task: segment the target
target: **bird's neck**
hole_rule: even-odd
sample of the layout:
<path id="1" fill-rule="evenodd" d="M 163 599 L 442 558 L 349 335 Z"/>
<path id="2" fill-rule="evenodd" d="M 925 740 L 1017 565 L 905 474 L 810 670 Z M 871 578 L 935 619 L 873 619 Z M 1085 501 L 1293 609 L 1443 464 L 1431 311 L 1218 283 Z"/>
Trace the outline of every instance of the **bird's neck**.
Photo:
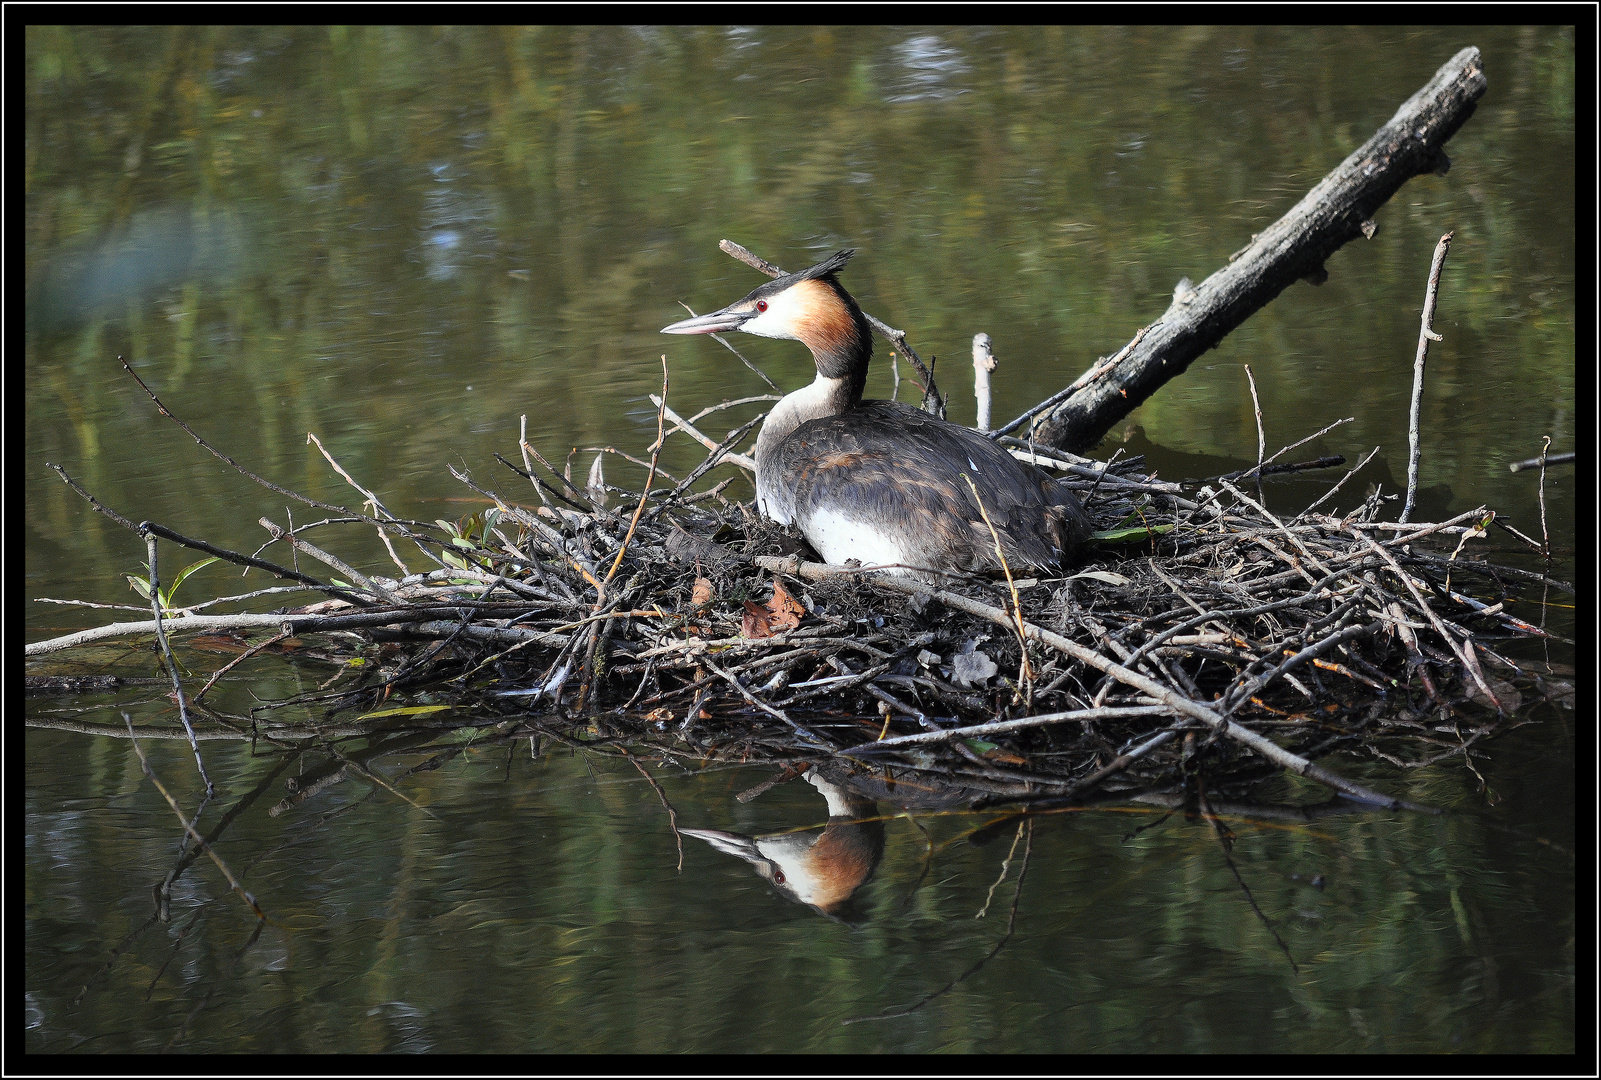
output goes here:
<path id="1" fill-rule="evenodd" d="M 759 472 L 764 457 L 800 425 L 812 419 L 843 413 L 861 402 L 872 352 L 870 328 L 865 316 L 848 293 L 830 281 L 806 282 L 801 308 L 805 315 L 798 319 L 793 336 L 811 350 L 817 373 L 813 383 L 788 395 L 776 405 L 762 427 L 757 440 L 756 457 Z"/>
<path id="2" fill-rule="evenodd" d="M 816 282 L 805 302 L 805 316 L 795 328 L 795 337 L 806 345 L 812 352 L 819 379 L 840 380 L 847 384 L 850 401 L 840 411 L 861 400 L 872 353 L 871 329 L 864 314 L 851 296 L 833 282 Z"/>
<path id="3" fill-rule="evenodd" d="M 778 402 L 762 425 L 756 444 L 756 458 L 758 470 L 762 469 L 764 461 L 774 448 L 799 426 L 807 421 L 844 412 L 861 402 L 863 380 L 847 377 L 828 377 L 820 369 L 814 382 L 801 389 L 787 395 Z"/>

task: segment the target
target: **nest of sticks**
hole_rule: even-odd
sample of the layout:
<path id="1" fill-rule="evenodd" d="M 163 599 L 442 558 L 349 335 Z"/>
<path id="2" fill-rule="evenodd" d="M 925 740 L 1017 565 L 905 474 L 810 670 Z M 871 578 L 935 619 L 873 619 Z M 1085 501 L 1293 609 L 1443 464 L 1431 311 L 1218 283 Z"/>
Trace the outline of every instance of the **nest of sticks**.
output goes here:
<path id="1" fill-rule="evenodd" d="M 185 727 L 202 735 L 281 739 L 476 726 L 508 740 L 528 732 L 635 757 L 688 758 L 819 765 L 870 784 L 878 797 L 982 803 L 1082 797 L 1093 791 L 1178 789 L 1204 773 L 1214 791 L 1291 771 L 1358 800 L 1409 806 L 1319 763 L 1336 754 L 1414 768 L 1458 757 L 1470 768 L 1476 743 L 1525 721 L 1529 697 L 1570 698 L 1573 690 L 1538 663 L 1518 660 L 1519 644 L 1551 635 L 1506 611 L 1528 593 L 1572 588 L 1532 571 L 1483 562 L 1464 548 L 1495 516 L 1483 508 L 1424 525 L 1379 521 L 1379 497 L 1340 518 L 1311 508 L 1288 520 L 1265 509 L 1256 477 L 1221 478 L 1195 489 L 1153 479 L 1136 459 L 1103 464 L 1069 455 L 1038 456 L 1076 489 L 1103 536 L 1088 562 L 1061 578 L 950 576 L 934 584 L 815 562 L 803 543 L 724 495 L 734 477 L 696 492 L 701 477 L 728 460 L 755 420 L 714 444 L 660 403 L 660 429 L 649 460 L 607 450 L 648 470 L 643 493 L 607 485 L 599 454 L 582 486 L 524 442 L 516 496 L 455 474 L 490 505 L 460 522 L 401 521 L 360 485 L 374 515 L 326 505 L 339 516 L 291 531 L 262 520 L 276 542 L 329 565 L 339 580 L 317 579 L 260 557 L 231 552 L 147 521 L 135 526 L 154 548 L 159 537 L 326 592 L 323 602 L 268 614 L 225 616 L 155 610 L 162 634 L 232 635 L 237 657 L 197 692 L 172 677 Z M 205 691 L 235 663 L 268 650 L 339 668 L 317 692 L 229 716 L 205 706 Z M 364 575 L 313 543 L 322 529 L 375 528 L 400 576 Z M 668 422 L 712 446 L 704 462 L 680 478 L 657 465 Z M 103 628 L 28 648 L 40 653 L 115 633 Z"/>

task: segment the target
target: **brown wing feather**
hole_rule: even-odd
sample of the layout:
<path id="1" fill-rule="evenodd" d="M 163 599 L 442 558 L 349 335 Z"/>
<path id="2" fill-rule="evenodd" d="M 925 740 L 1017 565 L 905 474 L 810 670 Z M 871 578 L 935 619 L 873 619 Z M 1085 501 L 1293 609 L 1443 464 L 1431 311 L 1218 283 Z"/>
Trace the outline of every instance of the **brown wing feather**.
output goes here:
<path id="1" fill-rule="evenodd" d="M 773 466 L 795 495 L 795 519 L 803 531 L 813 510 L 845 504 L 923 549 L 931 567 L 957 569 L 995 568 L 994 544 L 963 473 L 972 475 L 1010 565 L 1051 568 L 1076 558 L 1093 528 L 1076 497 L 1035 467 L 1021 462 L 980 433 L 933 418 L 908 406 L 884 401 L 865 401 L 849 411 L 803 423 L 775 449 Z"/>

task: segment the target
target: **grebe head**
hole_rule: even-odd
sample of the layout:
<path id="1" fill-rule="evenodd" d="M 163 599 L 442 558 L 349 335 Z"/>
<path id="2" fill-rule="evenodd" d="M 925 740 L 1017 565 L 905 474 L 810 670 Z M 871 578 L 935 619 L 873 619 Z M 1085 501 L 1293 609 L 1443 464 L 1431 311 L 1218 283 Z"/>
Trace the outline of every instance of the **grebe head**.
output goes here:
<path id="1" fill-rule="evenodd" d="M 719 311 L 671 324 L 660 332 L 671 334 L 703 334 L 738 331 L 765 337 L 800 341 L 812 351 L 819 373 L 828 378 L 864 379 L 871 352 L 871 335 L 866 319 L 853 299 L 838 282 L 835 275 L 855 253 L 854 249 L 843 250 L 805 270 L 776 278 Z"/>
<path id="2" fill-rule="evenodd" d="M 807 905 L 823 915 L 846 922 L 860 922 L 864 914 L 850 902 L 854 893 L 872 877 L 885 849 L 884 825 L 875 802 L 830 782 L 811 769 L 805 778 L 828 799 L 828 820 L 825 828 L 787 831 L 765 836 L 752 836 L 720 830 L 679 828 L 680 833 L 704 840 L 719 851 L 743 859 L 787 898 Z"/>

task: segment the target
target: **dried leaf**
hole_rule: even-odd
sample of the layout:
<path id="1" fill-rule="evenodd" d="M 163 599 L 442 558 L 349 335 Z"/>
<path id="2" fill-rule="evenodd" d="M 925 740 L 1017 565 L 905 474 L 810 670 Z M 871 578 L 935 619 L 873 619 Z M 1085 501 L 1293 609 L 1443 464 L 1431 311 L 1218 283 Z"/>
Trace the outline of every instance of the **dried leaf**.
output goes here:
<path id="1" fill-rule="evenodd" d="M 806 610 L 803 605 L 787 592 L 781 583 L 775 579 L 774 584 L 774 594 L 767 606 L 770 613 L 769 622 L 770 629 L 774 632 L 780 632 L 797 627 Z"/>
<path id="2" fill-rule="evenodd" d="M 754 601 L 745 600 L 742 621 L 741 636 L 752 639 L 769 637 L 773 634 L 770 625 L 770 611 L 764 606 Z"/>
<path id="3" fill-rule="evenodd" d="M 250 649 L 250 642 L 241 636 L 227 632 L 196 635 L 187 640 L 188 647 L 204 651 L 229 654 L 242 654 Z"/>
<path id="4" fill-rule="evenodd" d="M 693 587 L 691 602 L 693 608 L 698 609 L 703 608 L 713 600 L 715 594 L 713 584 L 707 577 L 697 577 Z"/>

